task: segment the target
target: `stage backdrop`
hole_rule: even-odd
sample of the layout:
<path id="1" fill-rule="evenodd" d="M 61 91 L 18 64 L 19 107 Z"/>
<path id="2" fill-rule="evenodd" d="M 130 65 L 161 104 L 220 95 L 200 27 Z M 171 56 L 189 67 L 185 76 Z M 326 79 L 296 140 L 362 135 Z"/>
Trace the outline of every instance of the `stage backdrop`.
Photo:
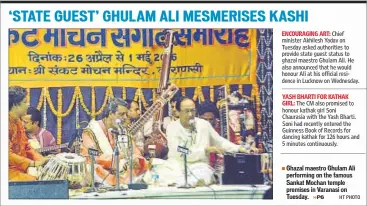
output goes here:
<path id="1" fill-rule="evenodd" d="M 31 106 L 37 107 L 43 114 L 42 127 L 46 128 L 52 132 L 57 139 L 57 143 L 67 142 L 76 128 L 84 126 L 91 118 L 99 118 L 108 101 L 111 96 L 138 100 L 143 109 L 148 107 L 148 101 L 155 98 L 154 89 L 158 84 L 159 75 L 155 72 L 154 77 L 143 73 L 158 71 L 161 64 L 160 56 L 162 51 L 160 35 L 160 31 L 149 29 L 136 30 L 114 29 L 109 30 L 69 29 L 10 29 L 9 34 L 9 85 L 17 85 L 26 87 L 28 91 L 27 100 Z M 257 129 L 265 140 L 272 143 L 272 122 L 273 106 L 272 102 L 273 68 L 272 61 L 273 37 L 272 29 L 207 29 L 206 34 L 198 33 L 206 30 L 186 29 L 175 35 L 177 46 L 174 46 L 171 73 L 171 81 L 179 85 L 180 89 L 178 96 L 185 95 L 191 97 L 197 102 L 208 100 L 216 102 L 218 97 L 216 90 L 219 86 L 227 85 L 228 91 L 238 91 L 256 102 L 256 113 Z M 102 32 L 100 38 L 92 31 Z"/>
<path id="2" fill-rule="evenodd" d="M 31 88 L 47 86 L 91 86 L 121 86 L 143 88 L 157 88 L 162 63 L 163 43 L 163 37 L 164 33 L 162 29 L 9 29 L 9 85 L 17 85 L 21 82 L 22 86 Z M 230 84 L 256 84 L 256 29 L 172 29 L 178 32 L 174 34 L 175 44 L 173 51 L 170 81 L 180 87 L 207 86 Z"/>

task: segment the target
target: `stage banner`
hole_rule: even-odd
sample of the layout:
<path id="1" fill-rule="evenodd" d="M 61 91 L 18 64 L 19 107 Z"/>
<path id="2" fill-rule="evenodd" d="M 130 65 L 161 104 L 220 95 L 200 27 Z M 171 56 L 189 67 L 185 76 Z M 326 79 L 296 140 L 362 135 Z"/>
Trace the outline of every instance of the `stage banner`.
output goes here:
<path id="1" fill-rule="evenodd" d="M 85 86 L 117 86 L 147 88 L 157 88 L 162 64 L 164 36 L 164 29 L 9 29 L 9 86 L 18 85 L 29 88 L 44 87 Z M 177 31 L 174 36 L 175 45 L 173 49 L 172 61 L 170 71 L 170 81 L 180 87 L 207 86 L 230 84 L 256 84 L 256 61 L 257 57 L 256 34 L 256 29 L 172 29 Z"/>

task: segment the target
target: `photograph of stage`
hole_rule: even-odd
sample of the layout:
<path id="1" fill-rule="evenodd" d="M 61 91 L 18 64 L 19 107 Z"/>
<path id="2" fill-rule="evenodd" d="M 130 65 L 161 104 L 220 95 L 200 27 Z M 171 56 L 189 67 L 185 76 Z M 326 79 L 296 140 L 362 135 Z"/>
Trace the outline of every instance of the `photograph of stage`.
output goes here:
<path id="1" fill-rule="evenodd" d="M 235 199 L 273 199 L 273 70 L 272 63 L 273 29 L 252 29 L 244 28 L 222 29 L 81 29 L 9 29 L 9 199 Z"/>

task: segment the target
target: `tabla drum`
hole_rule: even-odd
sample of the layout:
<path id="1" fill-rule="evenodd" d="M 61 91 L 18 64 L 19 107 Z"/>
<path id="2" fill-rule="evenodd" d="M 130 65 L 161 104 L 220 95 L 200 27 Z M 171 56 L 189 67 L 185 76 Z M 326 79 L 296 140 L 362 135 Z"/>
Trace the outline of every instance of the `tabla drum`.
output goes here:
<path id="1" fill-rule="evenodd" d="M 83 157 L 73 153 L 61 153 L 56 155 L 56 156 L 59 160 L 67 165 L 68 165 L 68 172 L 67 179 L 69 182 L 71 187 L 75 187 L 77 188 L 81 186 L 81 187 L 89 185 L 89 179 L 87 173 L 86 159 Z"/>
<path id="2" fill-rule="evenodd" d="M 69 168 L 67 164 L 56 157 L 52 157 L 42 169 L 41 168 L 38 174 L 38 179 L 41 180 L 64 180 L 66 179 L 68 174 Z"/>

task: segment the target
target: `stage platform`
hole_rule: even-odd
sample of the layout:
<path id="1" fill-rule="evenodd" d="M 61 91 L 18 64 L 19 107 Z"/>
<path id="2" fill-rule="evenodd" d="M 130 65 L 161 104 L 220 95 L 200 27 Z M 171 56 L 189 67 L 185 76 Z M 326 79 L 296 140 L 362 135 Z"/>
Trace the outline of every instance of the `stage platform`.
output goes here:
<path id="1" fill-rule="evenodd" d="M 263 195 L 271 186 L 263 185 L 213 185 L 209 187 L 200 187 L 187 189 L 183 189 L 174 187 L 151 187 L 147 189 L 141 190 L 112 191 L 102 192 L 85 193 L 81 192 L 77 193 L 73 191 L 69 193 L 71 199 L 263 199 Z"/>

